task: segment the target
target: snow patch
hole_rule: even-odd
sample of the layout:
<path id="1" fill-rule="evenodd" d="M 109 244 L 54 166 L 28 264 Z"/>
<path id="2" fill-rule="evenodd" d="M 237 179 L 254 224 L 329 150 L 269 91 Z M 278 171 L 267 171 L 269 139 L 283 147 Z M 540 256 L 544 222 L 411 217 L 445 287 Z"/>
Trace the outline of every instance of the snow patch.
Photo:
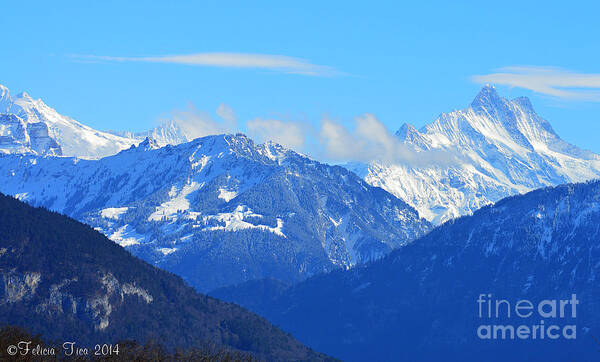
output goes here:
<path id="1" fill-rule="evenodd" d="M 255 225 L 243 220 L 250 217 L 261 218 L 264 216 L 254 213 L 249 207 L 242 205 L 238 205 L 234 211 L 230 213 L 221 213 L 214 215 L 205 216 L 204 220 L 207 224 L 211 221 L 217 221 L 222 224 L 224 223 L 224 226 L 215 226 L 202 229 L 205 230 L 213 230 L 236 231 L 246 229 L 258 229 L 268 231 L 285 238 L 287 237 L 283 232 L 284 220 L 277 218 L 277 227 L 272 227 L 265 225 Z"/>
<path id="2" fill-rule="evenodd" d="M 121 207 L 119 208 L 106 208 L 102 210 L 101 211 L 101 216 L 104 218 L 112 219 L 114 220 L 118 220 L 121 215 L 127 212 L 129 208 L 127 207 Z"/>
<path id="3" fill-rule="evenodd" d="M 189 195 L 203 187 L 204 183 L 192 182 L 183 186 L 179 192 L 174 186 L 169 193 L 169 197 L 173 197 L 168 201 L 163 203 L 157 207 L 155 212 L 148 217 L 148 221 L 160 221 L 163 217 L 169 220 L 173 220 L 177 218 L 177 212 L 188 211 L 190 208 L 190 204 L 187 198 Z"/>
<path id="4" fill-rule="evenodd" d="M 220 188 L 218 198 L 225 200 L 227 202 L 234 198 L 238 195 L 237 192 L 233 191 L 225 190 L 227 189 Z"/>
<path id="5" fill-rule="evenodd" d="M 108 237 L 113 241 L 120 245 L 120 246 L 125 247 L 138 244 L 146 238 L 136 232 L 135 232 L 134 228 L 129 225 L 124 225 L 111 235 Z"/>
<path id="6" fill-rule="evenodd" d="M 161 248 L 156 249 L 163 254 L 165 256 L 173 253 L 177 251 L 179 249 L 175 248 L 168 248 L 165 247 Z"/>
<path id="7" fill-rule="evenodd" d="M 23 193 L 19 193 L 14 195 L 15 198 L 21 201 L 23 201 L 27 200 L 28 196 L 29 196 L 27 191 Z"/>
<path id="8" fill-rule="evenodd" d="M 341 218 L 338 220 L 337 221 L 331 217 L 329 217 L 330 221 L 334 224 L 335 227 L 339 227 L 342 223 L 343 218 Z"/>

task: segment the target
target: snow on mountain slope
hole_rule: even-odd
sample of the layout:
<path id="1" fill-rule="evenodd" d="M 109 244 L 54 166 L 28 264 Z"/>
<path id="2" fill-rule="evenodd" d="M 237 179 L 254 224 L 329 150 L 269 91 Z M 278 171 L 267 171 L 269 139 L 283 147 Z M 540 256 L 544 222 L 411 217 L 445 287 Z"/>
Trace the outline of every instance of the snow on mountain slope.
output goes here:
<path id="1" fill-rule="evenodd" d="M 412 207 L 381 189 L 373 187 L 345 168 L 322 164 L 272 143 L 258 145 L 244 135 L 223 135 L 200 138 L 188 143 L 160 148 L 156 142 L 147 139 L 138 146 L 99 160 L 86 160 L 63 157 L 39 157 L 27 155 L 0 155 L 0 190 L 30 203 L 64 213 L 89 224 L 142 258 L 182 276 L 199 289 L 203 291 L 252 279 L 270 277 L 289 282 L 297 281 L 319 272 L 350 266 L 379 257 L 427 232 L 431 227 Z"/>
<path id="2" fill-rule="evenodd" d="M 469 214 L 481 207 L 507 196 L 525 192 L 540 187 L 587 180 L 600 177 L 600 157 L 592 152 L 582 150 L 560 139 L 548 122 L 536 114 L 529 100 L 524 97 L 508 100 L 499 96 L 494 87 L 486 86 L 479 93 L 469 108 L 441 114 L 435 121 L 419 130 L 408 124 L 403 125 L 396 135 L 406 144 L 411 145 L 418 150 L 443 150 L 455 154 L 460 160 L 459 164 L 450 166 L 436 165 L 421 167 L 375 163 L 368 165 L 352 164 L 347 167 L 363 176 L 368 183 L 383 188 L 412 205 L 426 218 L 436 224 L 461 215 Z"/>
<path id="3" fill-rule="evenodd" d="M 47 105 L 40 99 L 35 100 L 24 92 L 12 97 L 7 88 L 0 85 L 0 153 L 28 153 L 40 155 L 61 155 L 95 159 L 114 154 L 134 144 L 138 144 L 141 140 L 112 134 L 95 130 L 59 113 Z"/>

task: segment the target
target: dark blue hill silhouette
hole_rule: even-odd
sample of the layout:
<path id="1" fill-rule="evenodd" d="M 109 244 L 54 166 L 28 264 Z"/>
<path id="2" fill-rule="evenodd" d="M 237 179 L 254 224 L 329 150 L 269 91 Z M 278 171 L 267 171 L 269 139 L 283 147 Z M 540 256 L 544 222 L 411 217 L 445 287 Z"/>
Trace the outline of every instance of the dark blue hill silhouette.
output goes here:
<path id="1" fill-rule="evenodd" d="M 450 221 L 414 242 L 393 252 L 381 260 L 346 271 L 339 271 L 317 276 L 289 288 L 270 288 L 279 292 L 275 295 L 264 296 L 262 304 L 249 295 L 250 289 L 237 294 L 230 290 L 215 291 L 215 295 L 246 305 L 292 333 L 309 346 L 346 360 L 377 360 L 381 361 L 424 360 L 599 361 L 600 354 L 600 181 L 581 184 L 572 184 L 537 190 L 524 195 L 507 198 L 492 206 L 484 207 L 470 216 Z M 577 297 L 576 317 L 572 318 L 570 306 L 566 305 L 565 317 L 544 319 L 536 311 L 528 318 L 520 318 L 515 314 L 514 307 L 519 300 L 529 300 L 535 305 L 544 300 L 571 299 L 573 293 Z M 528 339 L 481 340 L 476 333 L 480 325 L 528 325 L 531 329 Z M 562 328 L 567 325 L 576 325 L 576 339 L 548 339 L 532 338 L 532 325 L 540 325 L 542 318 L 546 327 L 555 324 Z M 506 304 L 500 304 L 500 318 L 487 318 L 484 311 L 480 319 L 477 300 L 481 294 L 491 294 L 493 300 L 505 299 L 511 303 L 513 310 L 510 318 L 505 314 Z M 256 288 L 262 292 L 269 288 Z"/>
<path id="2" fill-rule="evenodd" d="M 199 348 L 209 345 L 236 351 L 244 351 L 268 360 L 319 360 L 326 358 L 302 345 L 289 335 L 260 317 L 238 306 L 197 293 L 178 277 L 148 264 L 137 258 L 90 227 L 65 216 L 39 208 L 34 208 L 13 198 L 0 194 L 0 325 L 18 325 L 53 342 L 72 341 L 85 346 L 92 346 L 96 343 L 112 343 L 126 339 L 142 343 L 152 341 L 172 350 L 176 348 Z"/>

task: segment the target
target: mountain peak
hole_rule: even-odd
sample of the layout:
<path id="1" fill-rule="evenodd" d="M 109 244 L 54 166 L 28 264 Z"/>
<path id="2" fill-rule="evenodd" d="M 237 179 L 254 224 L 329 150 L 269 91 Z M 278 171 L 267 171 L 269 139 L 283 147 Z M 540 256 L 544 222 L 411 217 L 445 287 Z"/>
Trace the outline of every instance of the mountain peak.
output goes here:
<path id="1" fill-rule="evenodd" d="M 138 146 L 138 148 L 143 150 L 146 151 L 160 148 L 160 146 L 157 142 L 157 141 L 150 137 L 146 137 Z"/>
<path id="2" fill-rule="evenodd" d="M 471 104 L 471 108 L 478 108 L 488 106 L 494 106 L 502 102 L 503 100 L 498 93 L 495 87 L 488 84 L 486 84 L 480 91 L 474 99 Z"/>
<path id="3" fill-rule="evenodd" d="M 397 136 L 403 140 L 407 138 L 410 134 L 414 133 L 418 133 L 417 129 L 412 125 L 408 123 L 403 123 L 399 130 L 396 132 L 396 136 Z"/>
<path id="4" fill-rule="evenodd" d="M 420 133 L 424 130 L 418 130 L 412 125 L 408 123 L 404 123 L 400 128 L 394 135 L 403 143 L 410 144 L 418 149 L 429 149 L 428 143 L 425 139 L 422 133 Z"/>
<path id="5" fill-rule="evenodd" d="M 523 97 L 518 97 L 513 99 L 512 102 L 518 105 L 522 108 L 529 111 L 533 112 L 533 106 L 530 99 L 528 97 L 522 96 Z"/>

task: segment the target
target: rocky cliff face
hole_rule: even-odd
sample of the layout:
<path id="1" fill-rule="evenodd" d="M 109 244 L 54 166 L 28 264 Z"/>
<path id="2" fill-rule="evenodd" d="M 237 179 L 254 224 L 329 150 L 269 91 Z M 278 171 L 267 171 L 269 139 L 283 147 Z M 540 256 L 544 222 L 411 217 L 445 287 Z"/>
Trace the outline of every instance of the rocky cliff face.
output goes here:
<path id="1" fill-rule="evenodd" d="M 7 88 L 0 84 L 0 153 L 12 153 L 56 156 L 61 155 L 85 158 L 99 158 L 114 154 L 142 140 L 119 136 L 109 133 L 95 130 L 59 113 L 54 109 L 45 104 L 41 99 L 34 99 L 25 92 L 12 96 Z"/>
<path id="2" fill-rule="evenodd" d="M 0 114 L 0 152 L 5 153 L 14 153 L 58 156 L 62 155 L 62 149 L 54 139 L 50 137 L 48 128 L 46 124 L 41 122 L 34 122 L 30 123 L 15 115 L 11 114 Z"/>

